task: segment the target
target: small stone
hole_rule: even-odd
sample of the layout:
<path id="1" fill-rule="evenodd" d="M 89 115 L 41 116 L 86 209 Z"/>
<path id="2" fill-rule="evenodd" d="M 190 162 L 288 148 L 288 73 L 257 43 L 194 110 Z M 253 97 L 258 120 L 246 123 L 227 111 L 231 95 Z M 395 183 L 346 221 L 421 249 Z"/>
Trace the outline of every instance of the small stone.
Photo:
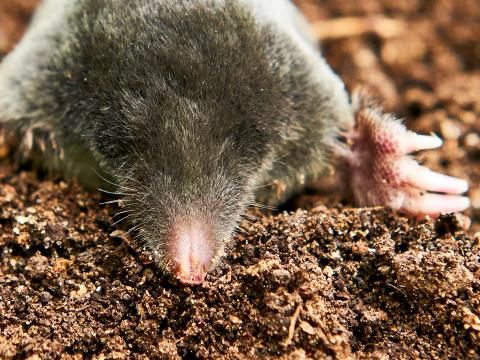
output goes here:
<path id="1" fill-rule="evenodd" d="M 464 141 L 466 146 L 471 147 L 476 147 L 480 146 L 480 137 L 478 134 L 474 133 L 470 133 L 465 136 L 465 140 Z"/>
<path id="2" fill-rule="evenodd" d="M 75 298 L 81 298 L 88 294 L 88 290 L 86 286 L 84 284 L 80 284 L 78 287 L 78 290 L 71 291 L 70 293 L 70 297 Z"/>
<path id="3" fill-rule="evenodd" d="M 39 298 L 40 302 L 44 305 L 48 304 L 52 299 L 53 297 L 49 292 L 45 291 L 44 291 L 40 294 Z"/>
<path id="4" fill-rule="evenodd" d="M 462 135 L 462 131 L 461 130 L 457 124 L 451 120 L 446 119 L 441 123 L 440 128 L 441 126 L 441 132 L 444 139 L 452 140 L 456 140 Z"/>
<path id="5" fill-rule="evenodd" d="M 306 333 L 310 335 L 314 335 L 315 334 L 315 330 L 313 326 L 309 323 L 305 321 L 301 321 L 299 325 L 300 328 Z"/>
<path id="6" fill-rule="evenodd" d="M 237 317 L 233 315 L 229 315 L 229 319 L 231 323 L 236 324 L 241 324 L 242 322 L 242 320 Z"/>
<path id="7" fill-rule="evenodd" d="M 277 281 L 284 283 L 288 282 L 291 276 L 289 272 L 287 270 L 283 269 L 272 270 L 272 275 L 274 276 Z"/>

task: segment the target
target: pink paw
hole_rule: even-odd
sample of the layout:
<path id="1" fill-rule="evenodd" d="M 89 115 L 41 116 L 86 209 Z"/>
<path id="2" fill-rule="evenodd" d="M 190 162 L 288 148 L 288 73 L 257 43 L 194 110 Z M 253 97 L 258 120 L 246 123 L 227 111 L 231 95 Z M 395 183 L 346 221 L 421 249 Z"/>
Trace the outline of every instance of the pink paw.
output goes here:
<path id="1" fill-rule="evenodd" d="M 470 206 L 469 198 L 458 195 L 468 191 L 468 185 L 466 181 L 438 173 L 418 164 L 416 160 L 407 154 L 417 151 L 437 148 L 442 145 L 442 140 L 436 136 L 419 135 L 406 129 L 402 123 L 391 115 L 384 113 L 369 100 L 358 96 L 354 102 L 356 110 L 355 125 L 346 135 L 349 146 L 349 150 L 345 153 L 351 176 L 351 183 L 355 198 L 359 206 L 387 206 L 410 215 L 421 217 L 425 215 L 436 216 L 442 213 L 455 212 L 464 210 Z"/>

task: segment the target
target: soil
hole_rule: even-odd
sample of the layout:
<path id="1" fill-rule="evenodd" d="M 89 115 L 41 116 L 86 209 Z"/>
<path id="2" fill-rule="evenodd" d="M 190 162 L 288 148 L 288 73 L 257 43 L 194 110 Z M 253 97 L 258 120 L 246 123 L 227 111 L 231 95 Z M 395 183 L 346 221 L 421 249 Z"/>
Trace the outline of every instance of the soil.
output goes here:
<path id="1" fill-rule="evenodd" d="M 298 1 L 311 21 L 321 21 L 317 28 L 328 61 L 352 89 L 361 83 L 384 100 L 387 108 L 407 118 L 409 127 L 425 133 L 436 131 L 446 142 L 442 149 L 421 154 L 423 162 L 431 168 L 470 180 L 472 208 L 463 215 L 449 215 L 415 222 L 383 208 L 355 209 L 342 194 L 304 193 L 292 200 L 284 212 L 268 213 L 249 211 L 253 221 L 241 224 L 245 232 L 233 240 L 227 257 L 201 286 L 183 286 L 158 271 L 148 252 L 112 223 L 111 215 L 117 209 L 100 205 L 101 194 L 85 192 L 74 184 L 42 178 L 27 169 L 15 170 L 5 145 L 0 145 L 0 307 L 0 359 L 124 359 L 187 359 L 191 358 L 220 359 L 260 358 L 281 359 L 388 359 L 480 359 L 480 121 L 480 3 L 476 0 L 440 0 L 435 2 L 415 0 Z M 6 53 L 19 37 L 35 1 L 1 1 L 0 6 L 0 52 Z M 395 19 L 393 35 L 385 26 L 373 27 L 377 14 Z M 342 33 L 334 33 L 332 19 L 343 20 Z"/>

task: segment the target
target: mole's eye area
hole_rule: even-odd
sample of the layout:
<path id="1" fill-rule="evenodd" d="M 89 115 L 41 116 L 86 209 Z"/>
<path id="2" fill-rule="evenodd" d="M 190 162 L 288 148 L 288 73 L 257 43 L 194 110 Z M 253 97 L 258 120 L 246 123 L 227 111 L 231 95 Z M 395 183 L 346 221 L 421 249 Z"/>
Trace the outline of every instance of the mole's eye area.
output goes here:
<path id="1" fill-rule="evenodd" d="M 168 238 L 167 263 L 169 263 L 168 270 L 183 283 L 188 284 L 199 284 L 203 282 L 206 274 L 211 267 L 216 253 L 214 248 L 214 244 L 212 230 L 210 225 L 196 220 L 181 220 L 174 225 Z"/>

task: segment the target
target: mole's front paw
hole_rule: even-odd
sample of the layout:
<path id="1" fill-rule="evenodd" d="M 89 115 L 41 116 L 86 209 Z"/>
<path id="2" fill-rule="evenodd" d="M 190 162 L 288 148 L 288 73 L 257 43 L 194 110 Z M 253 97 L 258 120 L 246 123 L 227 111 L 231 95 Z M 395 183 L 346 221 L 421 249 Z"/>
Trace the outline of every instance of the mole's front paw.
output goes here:
<path id="1" fill-rule="evenodd" d="M 387 206 L 413 216 L 420 216 L 427 215 L 436 216 L 442 213 L 461 211 L 469 207 L 470 203 L 469 199 L 458 195 L 468 191 L 468 184 L 463 180 L 437 173 L 423 166 L 419 165 L 415 159 L 407 154 L 421 150 L 439 148 L 442 144 L 441 139 L 434 135 L 430 136 L 420 135 L 406 129 L 403 124 L 392 116 L 384 113 L 373 104 L 359 98 L 356 105 L 355 127 L 347 133 L 347 139 L 350 147 L 346 157 L 350 171 L 351 183 L 356 200 L 360 206 L 371 206 L 378 205 Z"/>

